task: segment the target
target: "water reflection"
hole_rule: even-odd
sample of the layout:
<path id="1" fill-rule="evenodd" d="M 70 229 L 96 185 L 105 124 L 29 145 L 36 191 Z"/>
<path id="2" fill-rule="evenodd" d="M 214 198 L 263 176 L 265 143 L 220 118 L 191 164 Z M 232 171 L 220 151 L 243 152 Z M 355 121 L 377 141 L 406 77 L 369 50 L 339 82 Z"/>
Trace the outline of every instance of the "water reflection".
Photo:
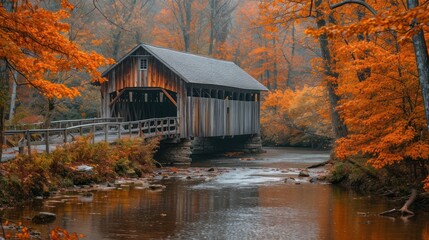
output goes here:
<path id="1" fill-rule="evenodd" d="M 165 190 L 158 192 L 136 189 L 128 189 L 94 192 L 83 197 L 70 196 L 7 212 L 5 217 L 16 220 L 20 219 L 26 224 L 31 224 L 27 218 L 40 211 L 48 211 L 58 214 L 56 224 L 71 231 L 86 234 L 88 239 L 301 239 L 429 239 L 429 217 L 427 213 L 421 213 L 405 222 L 399 219 L 380 217 L 378 213 L 397 206 L 379 198 L 359 195 L 330 185 L 312 184 L 286 184 L 277 176 L 270 163 L 260 163 L 258 168 L 237 168 L 210 182 L 189 181 L 169 179 L 161 182 L 167 186 Z M 306 153 L 306 159 L 311 159 L 311 153 Z M 35 226 L 45 232 L 47 228 Z"/>

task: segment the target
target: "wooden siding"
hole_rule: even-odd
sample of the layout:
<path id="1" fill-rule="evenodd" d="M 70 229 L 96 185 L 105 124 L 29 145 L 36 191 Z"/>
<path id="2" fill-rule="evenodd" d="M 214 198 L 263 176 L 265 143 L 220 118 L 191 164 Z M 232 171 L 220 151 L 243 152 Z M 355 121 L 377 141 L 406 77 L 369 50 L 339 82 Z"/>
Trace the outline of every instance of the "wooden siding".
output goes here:
<path id="1" fill-rule="evenodd" d="M 188 134 L 193 137 L 211 137 L 230 136 L 254 134 L 260 133 L 260 125 L 259 121 L 260 113 L 259 109 L 260 105 L 259 102 L 253 101 L 249 101 L 227 100 L 210 98 L 188 97 L 188 108 L 190 111 L 188 114 L 190 121 L 188 124 L 192 126 L 192 131 Z"/>

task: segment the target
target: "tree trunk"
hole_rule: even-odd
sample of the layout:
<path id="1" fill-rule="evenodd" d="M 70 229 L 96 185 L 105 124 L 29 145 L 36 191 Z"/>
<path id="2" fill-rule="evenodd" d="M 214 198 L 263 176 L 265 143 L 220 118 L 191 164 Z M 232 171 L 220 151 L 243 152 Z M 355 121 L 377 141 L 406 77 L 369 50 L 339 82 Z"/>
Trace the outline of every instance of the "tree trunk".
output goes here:
<path id="1" fill-rule="evenodd" d="M 215 11 L 217 7 L 217 0 L 211 0 L 209 1 L 210 7 L 210 33 L 209 46 L 208 55 L 212 56 L 214 44 L 215 26 Z"/>
<path id="2" fill-rule="evenodd" d="M 290 61 L 288 61 L 288 70 L 287 74 L 286 87 L 293 90 L 295 89 L 295 87 L 292 83 L 292 75 L 294 58 L 296 45 L 295 31 L 295 26 L 294 22 L 290 23 L 292 24 L 291 34 L 292 40 L 291 52 Z"/>
<path id="3" fill-rule="evenodd" d="M 0 161 L 1 163 L 3 147 L 5 138 L 4 136 L 5 124 L 5 115 L 7 100 L 8 95 L 9 97 L 9 81 L 8 64 L 6 60 L 7 59 L 0 59 Z"/>
<path id="4" fill-rule="evenodd" d="M 429 131 L 429 58 L 423 30 L 420 30 L 417 34 L 412 37 L 413 44 L 415 53 L 419 79 L 424 105 L 427 128 Z M 419 5 L 418 0 L 407 0 L 407 4 L 409 9 L 413 9 Z"/>
<path id="5" fill-rule="evenodd" d="M 9 93 L 9 65 L 7 59 L 1 57 L 0 62 L 0 163 L 2 158 L 3 146 L 5 142 L 5 138 L 4 134 L 5 128 L 5 115 L 7 100 Z M 3 6 L 6 11 L 11 12 L 15 10 L 17 2 L 9 0 L 1 0 L 0 2 Z"/>
<path id="6" fill-rule="evenodd" d="M 112 47 L 113 49 L 112 54 L 112 58 L 117 60 L 119 57 L 120 42 L 121 38 L 122 32 L 121 30 L 118 30 L 118 32 L 114 34 L 112 41 L 113 41 L 113 45 Z"/>
<path id="7" fill-rule="evenodd" d="M 397 213 L 401 213 L 401 215 L 414 215 L 414 212 L 410 211 L 409 208 L 412 203 L 413 203 L 417 196 L 417 191 L 414 189 L 413 188 L 411 194 L 409 198 L 405 203 L 400 209 L 396 209 L 396 208 L 380 213 L 379 215 L 391 215 Z"/>
<path id="8" fill-rule="evenodd" d="M 324 59 L 324 73 L 327 77 L 332 78 L 327 80 L 327 85 L 329 97 L 330 105 L 332 126 L 335 134 L 335 139 L 347 136 L 347 129 L 345 125 L 339 115 L 337 108 L 340 97 L 336 93 L 337 85 L 336 81 L 331 81 L 338 78 L 338 73 L 332 71 L 331 65 L 333 64 L 330 51 L 329 46 L 328 40 L 326 34 L 322 34 L 319 38 L 319 40 L 323 61 Z M 323 14 L 319 8 L 323 0 L 317 0 L 315 5 L 317 12 L 317 19 L 318 17 L 317 26 L 319 29 L 327 25 Z M 329 16 L 330 22 L 334 22 L 332 16 Z"/>
<path id="9" fill-rule="evenodd" d="M 18 76 L 18 72 L 16 70 L 14 73 L 14 78 L 12 82 L 12 90 L 10 102 L 9 112 L 8 121 L 9 119 L 9 124 L 11 124 L 14 116 L 16 103 L 16 95 L 17 87 L 16 80 Z"/>
<path id="10" fill-rule="evenodd" d="M 48 99 L 48 111 L 47 111 L 45 116 L 44 127 L 45 129 L 49 129 L 50 127 L 51 122 L 55 107 L 55 100 L 53 99 Z"/>
<path id="11" fill-rule="evenodd" d="M 274 37 L 273 40 L 274 55 L 273 70 L 273 90 L 276 90 L 278 86 L 278 82 L 277 78 L 278 74 L 277 65 L 277 50 L 276 41 Z"/>

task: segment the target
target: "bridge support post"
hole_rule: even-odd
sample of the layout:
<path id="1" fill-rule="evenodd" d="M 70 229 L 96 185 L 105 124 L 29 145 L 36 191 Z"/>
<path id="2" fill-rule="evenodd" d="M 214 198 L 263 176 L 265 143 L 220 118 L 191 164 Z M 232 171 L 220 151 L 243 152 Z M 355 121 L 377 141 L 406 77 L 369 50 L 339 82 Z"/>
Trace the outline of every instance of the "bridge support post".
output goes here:
<path id="1" fill-rule="evenodd" d="M 222 138 L 218 137 L 202 138 L 195 138 L 193 141 L 193 150 L 192 154 L 195 155 L 214 154 L 218 153 L 233 152 L 256 153 L 260 153 L 262 151 L 262 147 L 261 138 L 259 134 L 253 135 L 247 135 L 231 137 Z"/>
<path id="2" fill-rule="evenodd" d="M 157 153 L 155 155 L 155 159 L 162 163 L 167 164 L 190 164 L 192 159 L 191 160 L 192 148 L 192 141 L 184 139 L 167 139 L 160 142 L 160 146 Z"/>

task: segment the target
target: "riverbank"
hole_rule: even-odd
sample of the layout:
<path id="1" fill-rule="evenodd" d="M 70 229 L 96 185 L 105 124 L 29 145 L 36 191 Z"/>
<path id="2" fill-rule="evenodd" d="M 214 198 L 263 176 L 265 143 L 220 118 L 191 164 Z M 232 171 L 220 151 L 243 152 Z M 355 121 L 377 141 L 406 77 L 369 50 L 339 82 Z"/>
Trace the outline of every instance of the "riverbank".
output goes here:
<path id="1" fill-rule="evenodd" d="M 90 142 L 91 136 L 86 137 L 77 138 L 75 142 L 59 147 L 50 154 L 34 152 L 30 155 L 19 155 L 14 159 L 5 163 L 0 163 L 0 207 L 14 206 L 31 200 L 37 198 L 49 197 L 52 193 L 64 189 L 68 189 L 77 186 L 85 186 L 103 183 L 114 182 L 116 178 L 126 177 L 142 178 L 150 176 L 155 168 L 153 156 L 159 143 L 158 139 L 154 138 L 147 141 L 139 139 L 123 139 L 111 144 L 103 142 L 95 143 Z"/>
<path id="2" fill-rule="evenodd" d="M 414 189 L 417 193 L 417 197 L 413 202 L 411 208 L 416 209 L 416 211 L 424 211 L 429 212 L 429 193 L 423 189 L 424 183 L 421 179 L 416 178 L 407 173 L 407 169 L 403 166 L 397 165 L 377 170 L 364 164 L 365 159 L 354 159 L 347 161 L 329 161 L 330 167 L 328 168 L 330 173 L 327 177 L 327 181 L 331 183 L 357 192 L 361 194 L 369 194 L 385 198 L 394 203 L 399 207 L 406 202 Z"/>
<path id="3" fill-rule="evenodd" d="M 218 236 L 223 239 L 343 239 L 347 236 L 356 236 L 367 239 L 376 238 L 390 239 L 399 238 L 424 239 L 429 214 L 419 212 L 405 223 L 399 217 L 393 222 L 391 218 L 381 217 L 379 213 L 398 206 L 385 199 L 371 194 L 359 194 L 331 184 L 317 184 L 309 182 L 314 174 L 319 174 L 324 168 L 309 168 L 309 177 L 300 177 L 299 173 L 312 165 L 326 161 L 329 157 L 329 153 L 304 149 L 288 148 L 269 148 L 265 154 L 231 157 L 219 156 L 195 161 L 189 166 L 155 168 L 150 176 L 138 178 L 118 178 L 115 183 L 83 186 L 68 188 L 72 192 L 60 191 L 43 200 L 36 200 L 23 206 L 18 206 L 13 209 L 5 209 L 3 217 L 28 226 L 46 236 L 48 225 L 33 225 L 31 218 L 41 212 L 50 212 L 56 214 L 56 220 L 49 226 L 58 226 L 71 232 L 83 233 L 89 239 L 208 239 Z"/>

